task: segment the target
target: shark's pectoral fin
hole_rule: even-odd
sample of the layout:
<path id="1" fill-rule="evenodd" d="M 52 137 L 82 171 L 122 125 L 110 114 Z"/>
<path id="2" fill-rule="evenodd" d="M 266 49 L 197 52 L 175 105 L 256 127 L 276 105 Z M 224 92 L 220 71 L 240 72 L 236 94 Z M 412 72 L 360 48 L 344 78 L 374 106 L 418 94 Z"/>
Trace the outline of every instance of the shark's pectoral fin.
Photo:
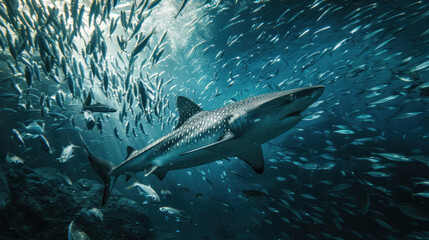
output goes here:
<path id="1" fill-rule="evenodd" d="M 258 147 L 252 147 L 251 150 L 241 154 L 237 156 L 239 158 L 243 160 L 254 169 L 255 172 L 260 174 L 263 173 L 264 169 L 264 161 L 263 154 L 261 146 L 256 146 Z"/>
<path id="2" fill-rule="evenodd" d="M 159 169 L 154 172 L 154 173 L 158 178 L 159 180 L 163 180 L 165 177 L 168 171 L 167 170 Z"/>
<path id="3" fill-rule="evenodd" d="M 145 170 L 145 177 L 146 177 L 152 173 L 157 169 L 160 167 L 158 165 L 154 165 L 152 166 L 151 167 L 151 168 Z"/>
<path id="4" fill-rule="evenodd" d="M 205 150 L 214 151 L 218 145 L 227 141 L 229 141 L 235 138 L 235 135 L 231 132 L 229 132 L 223 136 L 220 140 L 210 144 L 197 148 L 181 154 L 179 155 L 181 156 L 196 152 L 201 150 Z"/>

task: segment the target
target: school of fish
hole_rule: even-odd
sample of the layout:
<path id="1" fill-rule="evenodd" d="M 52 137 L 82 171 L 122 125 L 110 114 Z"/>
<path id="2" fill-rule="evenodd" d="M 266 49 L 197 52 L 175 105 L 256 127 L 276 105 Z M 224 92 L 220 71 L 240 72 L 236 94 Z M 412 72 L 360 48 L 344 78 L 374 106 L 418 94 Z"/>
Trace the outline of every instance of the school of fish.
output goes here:
<path id="1" fill-rule="evenodd" d="M 429 107 L 429 24 L 429 1 L 332 1 L 320 0 L 304 1 L 140 0 L 130 1 L 108 0 L 1 0 L 0 5 L 0 119 L 2 138 L 0 172 L 0 212 L 12 199 L 4 173 L 10 168 L 50 166 L 58 169 L 58 178 L 71 186 L 82 170 L 93 173 L 86 157 L 88 148 L 117 165 L 125 158 L 127 145 L 142 148 L 172 131 L 180 119 L 176 104 L 177 96 L 185 96 L 209 110 L 261 94 L 309 86 L 325 85 L 325 94 L 306 110 L 302 122 L 286 134 L 263 145 L 266 172 L 259 176 L 240 161 L 229 158 L 204 165 L 174 172 L 163 181 L 142 175 L 132 177 L 132 182 L 118 184 L 121 191 L 140 200 L 153 216 L 162 216 L 153 221 L 178 233 L 191 234 L 198 228 L 209 229 L 221 239 L 248 234 L 270 239 L 429 239 L 429 233 Z M 68 239 L 90 239 L 72 220 L 68 228 Z M 103 216 L 101 210 L 95 209 L 97 215 Z M 83 146 L 82 137 L 89 147 Z"/>

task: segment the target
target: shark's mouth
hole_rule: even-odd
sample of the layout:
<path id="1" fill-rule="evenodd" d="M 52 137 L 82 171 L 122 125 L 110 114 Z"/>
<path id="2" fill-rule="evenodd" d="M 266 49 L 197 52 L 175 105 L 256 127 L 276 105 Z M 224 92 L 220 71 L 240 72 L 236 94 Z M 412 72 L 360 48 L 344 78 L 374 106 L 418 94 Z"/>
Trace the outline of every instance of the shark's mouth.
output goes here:
<path id="1" fill-rule="evenodd" d="M 301 117 L 301 115 L 299 115 L 303 112 L 301 111 L 295 111 L 297 112 L 293 112 L 291 113 L 286 115 L 279 120 L 283 120 L 289 117 Z"/>
<path id="2" fill-rule="evenodd" d="M 297 111 L 295 112 L 294 112 L 290 114 L 288 114 L 288 117 L 301 116 L 300 113 L 301 115 L 302 111 Z"/>

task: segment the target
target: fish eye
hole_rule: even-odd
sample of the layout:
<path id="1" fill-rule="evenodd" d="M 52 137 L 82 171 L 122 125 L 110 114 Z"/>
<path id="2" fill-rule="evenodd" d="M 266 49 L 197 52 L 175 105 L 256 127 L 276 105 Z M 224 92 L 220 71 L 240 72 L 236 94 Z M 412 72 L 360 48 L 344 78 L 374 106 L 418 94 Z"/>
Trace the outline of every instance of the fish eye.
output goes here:
<path id="1" fill-rule="evenodd" d="M 293 101 L 297 98 L 296 97 L 294 94 L 290 94 L 289 96 L 289 100 L 292 101 Z"/>

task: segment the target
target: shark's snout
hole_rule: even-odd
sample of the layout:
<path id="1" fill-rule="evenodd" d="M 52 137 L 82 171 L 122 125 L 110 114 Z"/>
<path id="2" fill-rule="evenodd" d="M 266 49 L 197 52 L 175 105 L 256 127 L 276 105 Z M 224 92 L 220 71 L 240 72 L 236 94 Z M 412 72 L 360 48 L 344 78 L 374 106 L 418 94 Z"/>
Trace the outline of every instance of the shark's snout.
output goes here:
<path id="1" fill-rule="evenodd" d="M 301 113 L 318 99 L 322 94 L 324 90 L 324 86 L 318 85 L 319 86 L 314 86 L 295 89 L 288 93 L 288 97 L 287 98 L 289 102 L 285 106 L 287 111 L 282 115 L 281 120 L 292 117 L 297 118 L 301 118 Z"/>
<path id="2" fill-rule="evenodd" d="M 312 103 L 314 102 L 323 94 L 324 90 L 325 87 L 323 85 L 320 85 L 312 87 L 311 99 Z"/>
<path id="3" fill-rule="evenodd" d="M 310 99 L 311 103 L 312 103 L 318 99 L 322 94 L 324 90 L 324 86 L 322 85 L 319 85 L 315 86 L 307 87 L 295 89 L 293 93 L 292 94 L 296 96 L 297 99 Z"/>
<path id="4" fill-rule="evenodd" d="M 303 104 L 301 111 L 307 108 L 317 100 L 322 94 L 324 90 L 324 86 L 320 85 L 316 85 L 318 86 L 314 86 L 297 89 L 298 90 L 294 93 L 297 97 L 297 99 L 301 100 Z"/>

